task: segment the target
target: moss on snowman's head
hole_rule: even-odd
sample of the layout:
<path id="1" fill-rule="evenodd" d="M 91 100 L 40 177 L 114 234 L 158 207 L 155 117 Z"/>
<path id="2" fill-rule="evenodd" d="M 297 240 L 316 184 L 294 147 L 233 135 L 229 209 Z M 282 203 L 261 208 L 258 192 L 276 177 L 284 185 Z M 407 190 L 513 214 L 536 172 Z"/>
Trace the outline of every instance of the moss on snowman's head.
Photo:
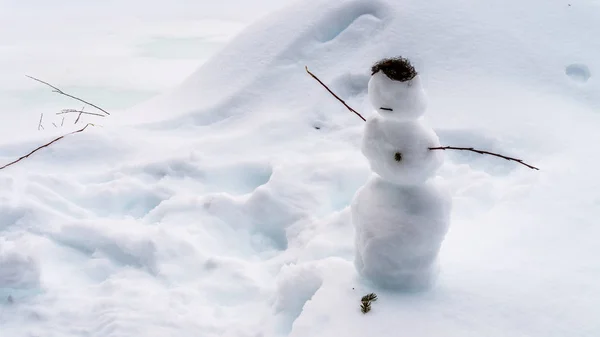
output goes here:
<path id="1" fill-rule="evenodd" d="M 373 75 L 381 71 L 389 78 L 396 81 L 404 82 L 412 80 L 418 74 L 417 72 L 408 59 L 401 57 L 396 57 L 392 58 L 386 58 L 379 61 L 374 64 L 371 69 L 372 75 Z"/>

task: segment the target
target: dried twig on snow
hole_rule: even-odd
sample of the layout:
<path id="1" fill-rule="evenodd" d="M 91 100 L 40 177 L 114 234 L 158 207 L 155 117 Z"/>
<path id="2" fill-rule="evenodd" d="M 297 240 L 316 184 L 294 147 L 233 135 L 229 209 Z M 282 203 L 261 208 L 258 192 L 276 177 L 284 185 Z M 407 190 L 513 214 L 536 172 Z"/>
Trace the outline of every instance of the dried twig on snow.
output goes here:
<path id="1" fill-rule="evenodd" d="M 429 150 L 456 150 L 469 151 L 484 155 L 486 154 L 494 156 L 519 163 L 531 169 L 538 170 L 540 169 L 524 162 L 523 160 L 510 157 L 499 154 L 486 151 L 482 150 L 475 149 L 471 147 L 467 148 L 463 147 L 444 146 L 438 147 L 429 148 Z M 349 106 L 326 86 L 319 78 L 308 70 L 308 67 L 305 67 L 307 72 L 325 88 L 330 93 L 342 103 L 345 107 L 358 116 L 364 121 L 367 121 L 362 115 L 355 110 Z"/>
<path id="2" fill-rule="evenodd" d="M 82 110 L 72 109 L 66 109 L 60 110 L 62 111 L 55 114 L 59 115 L 73 113 L 78 113 L 78 115 L 74 123 L 75 124 L 77 124 L 83 114 L 88 115 L 103 117 L 107 117 L 106 116 L 101 114 L 84 111 L 85 107 L 85 106 L 80 109 Z M 63 118 L 63 124 L 64 122 L 64 116 Z"/>
<path id="3" fill-rule="evenodd" d="M 331 94 L 338 100 L 349 110 L 354 113 L 360 118 L 364 121 L 366 121 L 366 119 L 358 112 L 352 108 L 347 104 L 343 100 L 330 90 L 328 86 L 323 83 L 319 78 L 309 71 L 308 67 L 306 65 L 305 68 L 307 72 L 310 76 L 311 76 L 317 81 Z"/>
<path id="4" fill-rule="evenodd" d="M 85 106 L 80 109 L 82 110 L 70 109 L 64 109 L 56 115 L 72 113 L 74 112 L 79 114 L 78 115 L 74 123 L 75 124 L 77 124 L 83 114 L 97 116 L 101 117 L 105 117 L 105 115 L 94 113 L 84 111 L 85 107 Z"/>
<path id="5" fill-rule="evenodd" d="M 44 113 L 41 113 L 39 122 L 38 126 L 38 130 L 42 129 L 43 130 L 44 128 L 42 124 L 43 114 Z"/>
<path id="6" fill-rule="evenodd" d="M 84 112 L 85 107 L 84 105 L 78 115 L 78 116 L 75 121 L 74 124 L 77 124 L 79 121 L 81 117 Z"/>
<path id="7" fill-rule="evenodd" d="M 86 106 L 82 107 L 81 110 L 71 109 L 64 109 L 56 115 L 72 113 L 78 113 L 78 116 L 75 122 L 76 125 L 83 114 L 98 116 L 103 117 L 110 115 L 107 111 L 94 104 L 88 102 L 82 99 L 67 93 L 56 87 L 46 82 L 31 76 L 25 75 L 29 78 L 53 88 L 53 92 L 66 96 L 94 107 L 103 112 L 106 115 L 84 111 Z M 4 169 L 21 161 L 29 157 L 33 154 L 42 149 L 48 147 L 54 143 L 66 137 L 66 136 L 82 132 L 87 129 L 88 126 L 95 126 L 95 124 L 89 123 L 82 128 L 58 137 L 47 143 L 38 147 L 27 154 L 5 165 L 0 167 L 0 170 Z M 39 130 L 44 128 L 42 124 L 43 117 L 43 113 L 42 113 L 39 120 L 38 129 Z M 64 126 L 65 117 L 63 115 L 61 123 L 61 127 Z M 58 128 L 55 122 L 51 124 L 56 128 Z"/>
<path id="8" fill-rule="evenodd" d="M 71 95 L 52 85 L 46 82 L 31 76 L 27 75 L 25 75 L 29 78 L 36 81 L 46 85 L 52 88 L 54 92 L 71 98 L 94 107 L 103 112 L 107 115 L 111 115 L 107 111 L 95 105 L 75 96 Z"/>
<path id="9" fill-rule="evenodd" d="M 89 123 L 80 129 L 61 136 L 41 146 L 40 146 L 29 153 L 1 167 L 0 166 L 0 170 L 4 169 L 21 161 L 27 158 L 36 152 L 51 145 L 52 144 L 60 140 L 69 135 L 70 135 L 82 132 L 89 126 L 94 126 L 94 124 Z"/>
<path id="10" fill-rule="evenodd" d="M 89 112 L 84 111 L 84 108 L 80 109 L 82 110 L 72 109 L 64 109 L 60 111 L 62 112 L 56 113 L 57 115 L 73 113 L 77 113 L 81 114 L 92 115 L 101 117 L 105 117 L 107 116 L 102 114 Z"/>

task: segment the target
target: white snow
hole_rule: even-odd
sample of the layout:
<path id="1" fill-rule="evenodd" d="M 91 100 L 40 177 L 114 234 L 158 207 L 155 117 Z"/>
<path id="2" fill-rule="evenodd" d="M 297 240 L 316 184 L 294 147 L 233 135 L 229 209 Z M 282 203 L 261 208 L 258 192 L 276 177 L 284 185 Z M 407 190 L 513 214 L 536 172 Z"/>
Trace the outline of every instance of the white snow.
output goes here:
<path id="1" fill-rule="evenodd" d="M 66 0 L 51 3 L 0 0 L 0 166 L 60 134 L 75 129 L 72 115 L 61 129 L 52 127 L 57 109 L 82 107 L 23 76 L 29 73 L 111 109 L 111 117 L 83 119 L 102 125 L 68 137 L 0 173 L 0 296 L 0 337 L 8 336 L 253 336 L 590 336 L 600 336 L 599 228 L 600 202 L 595 144 L 600 142 L 599 1 L 495 0 L 476 2 L 437 0 L 303 0 L 295 3 L 224 1 L 208 12 L 186 0 L 168 7 L 165 2 L 118 1 L 91 3 Z M 352 106 L 370 119 L 373 115 L 367 92 L 371 64 L 381 58 L 400 55 L 410 59 L 420 72 L 428 98 L 427 120 L 439 136 L 441 145 L 472 146 L 517 157 L 541 168 L 540 172 L 497 158 L 462 152 L 448 152 L 439 173 L 453 195 L 452 224 L 440 253 L 441 272 L 436 287 L 423 294 L 408 294 L 375 289 L 360 280 L 354 268 L 354 233 L 348 204 L 370 176 L 369 164 L 360 151 L 364 124 L 306 74 L 305 65 Z M 360 313 L 360 297 L 375 290 L 379 298 L 368 315 Z M 259 20 L 265 9 L 286 5 L 283 9 Z M 40 113 L 45 112 L 45 131 L 36 131 Z M 194 45 L 205 38 L 218 44 Z"/>

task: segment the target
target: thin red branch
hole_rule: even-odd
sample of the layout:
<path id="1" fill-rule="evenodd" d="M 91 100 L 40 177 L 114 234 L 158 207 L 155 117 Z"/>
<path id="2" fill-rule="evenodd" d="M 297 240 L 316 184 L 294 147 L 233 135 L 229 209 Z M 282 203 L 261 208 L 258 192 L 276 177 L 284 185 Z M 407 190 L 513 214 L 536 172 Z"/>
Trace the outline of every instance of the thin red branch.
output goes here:
<path id="1" fill-rule="evenodd" d="M 494 156 L 505 159 L 505 160 L 512 161 L 519 163 L 531 169 L 538 170 L 540 169 L 524 162 L 520 159 L 510 157 L 499 154 L 481 150 L 475 149 L 471 147 L 468 148 L 462 147 L 442 146 L 444 147 L 433 147 L 428 149 L 433 150 L 456 150 L 469 151 L 474 152 L 480 154 L 485 154 Z"/>
<path id="2" fill-rule="evenodd" d="M 71 98 L 92 106 L 105 113 L 107 115 L 111 115 L 107 111 L 97 106 L 82 99 L 67 93 L 56 87 L 46 82 L 31 76 L 27 75 L 25 75 L 29 78 L 36 81 L 46 85 L 52 88 L 54 92 Z"/>
<path id="3" fill-rule="evenodd" d="M 366 121 L 366 120 L 362 115 L 352 108 L 344 101 L 329 89 L 329 87 L 322 82 L 317 76 L 310 72 L 307 66 L 305 66 L 306 72 L 317 81 L 331 94 L 338 100 L 349 110 L 354 113 L 360 118 L 364 121 Z"/>
<path id="4" fill-rule="evenodd" d="M 12 162 L 9 163 L 1 167 L 0 166 L 0 170 L 4 169 L 21 161 L 27 158 L 36 152 L 51 145 L 52 144 L 60 140 L 69 135 L 70 135 L 82 132 L 89 126 L 94 126 L 94 124 L 89 123 L 82 128 L 78 130 L 72 132 L 61 136 L 35 149 L 29 153 Z"/>

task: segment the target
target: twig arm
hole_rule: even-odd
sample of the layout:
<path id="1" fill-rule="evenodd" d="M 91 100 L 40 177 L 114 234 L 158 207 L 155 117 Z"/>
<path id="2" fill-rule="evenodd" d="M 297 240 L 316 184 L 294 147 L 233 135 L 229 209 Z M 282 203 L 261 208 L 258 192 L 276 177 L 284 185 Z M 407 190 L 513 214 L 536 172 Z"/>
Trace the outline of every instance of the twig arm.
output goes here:
<path id="1" fill-rule="evenodd" d="M 429 150 L 457 150 L 474 152 L 480 154 L 485 154 L 495 156 L 509 161 L 513 161 L 523 165 L 531 169 L 535 170 L 539 170 L 539 168 L 535 167 L 524 162 L 523 160 L 487 151 L 475 149 L 471 147 L 460 147 L 445 146 L 441 147 L 430 147 Z"/>
<path id="2" fill-rule="evenodd" d="M 329 89 L 329 87 L 322 82 L 317 76 L 310 72 L 307 66 L 305 66 L 306 72 L 317 81 L 332 95 L 338 100 L 349 110 L 355 114 L 364 121 L 366 121 L 366 120 L 362 115 L 352 108 L 344 101 Z"/>

